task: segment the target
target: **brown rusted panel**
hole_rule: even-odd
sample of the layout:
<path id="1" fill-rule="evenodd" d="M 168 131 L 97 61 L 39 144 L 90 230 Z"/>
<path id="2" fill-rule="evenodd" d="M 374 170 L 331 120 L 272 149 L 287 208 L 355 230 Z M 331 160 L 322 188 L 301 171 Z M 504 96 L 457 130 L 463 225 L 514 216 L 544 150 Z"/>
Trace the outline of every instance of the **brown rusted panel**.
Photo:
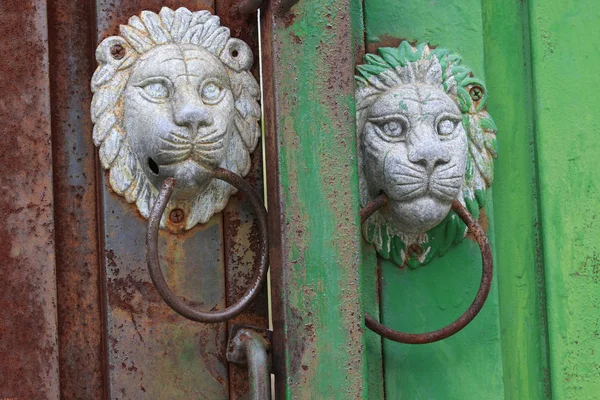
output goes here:
<path id="1" fill-rule="evenodd" d="M 97 10 L 97 27 L 100 40 L 105 37 L 118 34 L 120 24 L 126 24 L 128 19 L 134 15 L 139 15 L 140 11 L 147 10 L 158 13 L 162 7 L 168 7 L 175 10 L 180 7 L 186 7 L 192 11 L 203 10 L 209 10 L 214 13 L 214 0 L 133 0 L 129 1 L 123 0 L 96 0 Z"/>
<path id="2" fill-rule="evenodd" d="M 135 206 L 127 204 L 122 198 L 111 192 L 106 171 L 99 184 L 104 246 L 104 285 L 109 398 L 114 399 L 184 399 L 192 398 L 228 399 L 227 362 L 225 358 L 226 324 L 201 324 L 187 320 L 178 315 L 165 304 L 152 284 L 146 265 L 145 244 L 147 221 L 140 216 Z M 161 232 L 159 239 L 160 260 L 165 278 L 173 291 L 189 301 L 191 305 L 208 310 L 225 308 L 225 280 L 222 215 L 216 215 L 208 223 L 178 235 Z M 158 12 L 164 5 L 173 8 L 186 7 L 191 10 L 212 9 L 213 3 L 208 1 L 97 0 L 97 41 L 118 33 L 118 26 L 143 10 Z"/>
<path id="3" fill-rule="evenodd" d="M 61 399 L 104 399 L 102 328 L 99 261 L 98 254 L 95 149 L 90 133 L 92 129 L 89 108 L 91 97 L 89 82 L 93 71 L 92 52 L 94 46 L 93 5 L 91 1 L 74 2 L 66 0 L 55 0 L 48 3 L 53 158 L 55 235 L 56 247 L 59 354 Z"/>
<path id="4" fill-rule="evenodd" d="M 0 231 L 0 398 L 37 399 L 59 399 L 59 385 L 54 237 L 50 111 L 48 75 L 48 52 L 46 14 L 46 1 L 24 0 L 16 2 L 0 2 L 0 54 L 4 55 L 0 68 L 0 116 L 2 123 L 0 130 L 1 171 L 0 180 L 0 212 L 3 218 Z"/>
<path id="5" fill-rule="evenodd" d="M 253 211 L 244 196 L 239 193 L 231 198 L 223 214 L 223 218 L 227 295 L 227 305 L 233 304 L 243 295 L 251 281 L 256 267 L 255 263 L 258 252 L 258 228 Z M 237 0 L 216 0 L 215 9 L 221 20 L 221 24 L 230 28 L 232 36 L 245 41 L 251 48 L 255 56 L 253 70 L 254 76 L 259 79 L 258 23 L 256 12 L 246 15 L 240 13 Z M 266 284 L 262 289 L 262 293 L 245 312 L 228 322 L 228 326 L 235 324 L 244 324 L 268 329 L 268 303 Z M 247 367 L 229 363 L 230 399 L 234 400 L 248 398 L 248 374 Z M 251 156 L 252 162 L 250 172 L 245 179 L 250 182 L 257 194 L 263 197 L 262 160 L 261 142 Z"/>

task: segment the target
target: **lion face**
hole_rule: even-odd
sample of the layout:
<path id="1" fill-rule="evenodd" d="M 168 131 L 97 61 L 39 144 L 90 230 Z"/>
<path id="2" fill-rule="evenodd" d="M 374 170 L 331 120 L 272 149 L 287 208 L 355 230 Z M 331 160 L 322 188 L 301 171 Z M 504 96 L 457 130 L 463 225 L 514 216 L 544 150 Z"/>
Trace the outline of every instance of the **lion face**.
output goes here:
<path id="1" fill-rule="evenodd" d="M 227 71 L 218 59 L 200 46 L 171 44 L 156 47 L 137 60 L 125 90 L 124 125 L 140 164 L 153 184 L 158 187 L 166 177 L 176 177 L 177 187 L 173 195 L 173 199 L 187 199 L 205 190 L 211 179 L 211 173 L 222 161 L 228 149 L 233 125 L 234 100 Z"/>
<path id="2" fill-rule="evenodd" d="M 390 205 L 386 217 L 392 220 L 403 232 L 411 234 L 424 233 L 440 223 L 450 211 L 452 201 L 459 197 L 465 174 L 468 150 L 467 136 L 462 124 L 461 112 L 454 101 L 442 90 L 430 85 L 420 84 L 407 84 L 392 89 L 381 95 L 368 109 L 362 137 L 363 166 L 371 197 L 383 192 L 389 197 Z"/>

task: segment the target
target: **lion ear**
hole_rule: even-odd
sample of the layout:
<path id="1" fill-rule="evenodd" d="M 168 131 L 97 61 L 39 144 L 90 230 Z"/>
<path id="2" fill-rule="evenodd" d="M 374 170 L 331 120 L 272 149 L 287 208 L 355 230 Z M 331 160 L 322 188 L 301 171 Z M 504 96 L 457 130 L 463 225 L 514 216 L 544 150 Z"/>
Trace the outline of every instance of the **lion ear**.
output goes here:
<path id="1" fill-rule="evenodd" d="M 93 76 L 91 82 L 91 88 L 94 93 L 102 86 L 112 79 L 117 71 L 127 68 L 135 61 L 135 52 L 126 40 L 119 36 L 113 36 L 107 38 L 101 42 L 96 51 L 96 59 L 98 63 L 98 67 Z"/>
<path id="2" fill-rule="evenodd" d="M 253 55 L 251 49 L 245 42 L 235 38 L 230 38 L 226 44 L 220 55 L 220 58 L 223 63 L 236 72 L 249 71 L 253 64 Z"/>

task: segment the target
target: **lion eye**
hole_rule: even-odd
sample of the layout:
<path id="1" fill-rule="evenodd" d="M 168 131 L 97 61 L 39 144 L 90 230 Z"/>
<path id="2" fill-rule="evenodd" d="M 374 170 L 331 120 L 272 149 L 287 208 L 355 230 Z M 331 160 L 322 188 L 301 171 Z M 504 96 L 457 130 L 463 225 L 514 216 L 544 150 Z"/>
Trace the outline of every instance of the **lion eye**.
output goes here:
<path id="1" fill-rule="evenodd" d="M 396 120 L 392 120 L 384 124 L 382 128 L 383 132 L 388 136 L 394 138 L 399 138 L 403 135 L 404 131 L 404 128 L 401 122 Z"/>
<path id="2" fill-rule="evenodd" d="M 161 100 L 167 99 L 169 96 L 169 91 L 167 87 L 163 84 L 159 82 L 153 82 L 155 83 L 150 83 L 142 87 L 146 94 L 152 98 L 152 99 Z"/>
<path id="3" fill-rule="evenodd" d="M 442 119 L 438 124 L 437 130 L 439 135 L 449 135 L 454 132 L 454 130 L 456 126 L 456 122 L 449 119 Z"/>
<path id="4" fill-rule="evenodd" d="M 201 91 L 201 95 L 202 99 L 205 103 L 212 104 L 216 104 L 222 99 L 223 89 L 214 82 L 209 82 L 202 87 Z"/>

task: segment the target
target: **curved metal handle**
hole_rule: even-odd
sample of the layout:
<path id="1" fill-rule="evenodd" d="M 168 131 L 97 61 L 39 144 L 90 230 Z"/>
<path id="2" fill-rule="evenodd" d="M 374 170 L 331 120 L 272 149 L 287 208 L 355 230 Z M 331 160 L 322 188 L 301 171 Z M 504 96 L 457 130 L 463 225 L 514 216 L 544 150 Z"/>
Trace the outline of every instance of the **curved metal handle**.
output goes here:
<path id="1" fill-rule="evenodd" d="M 247 365 L 248 369 L 249 387 L 249 400 L 271 400 L 270 383 L 269 358 L 267 353 L 270 347 L 270 343 L 256 331 L 246 328 L 242 328 L 236 332 L 235 336 L 230 339 L 226 356 L 228 361 L 241 365 Z"/>
<path id="2" fill-rule="evenodd" d="M 474 300 L 467 310 L 456 320 L 450 324 L 440 329 L 434 331 L 423 333 L 410 333 L 400 332 L 389 328 L 375 320 L 372 316 L 366 313 L 365 322 L 366 326 L 373 331 L 386 338 L 398 342 L 408 344 L 423 344 L 435 342 L 449 337 L 458 332 L 471 322 L 481 310 L 485 302 L 490 291 L 493 273 L 493 265 L 491 247 L 488 239 L 484 231 L 474 218 L 458 200 L 454 200 L 451 207 L 466 224 L 469 230 L 475 237 L 480 248 L 482 256 L 482 275 L 480 287 Z M 365 222 L 368 217 L 385 205 L 386 201 L 385 195 L 381 195 L 361 209 L 361 224 Z"/>
<path id="3" fill-rule="evenodd" d="M 232 185 L 247 196 L 256 214 L 259 228 L 260 250 L 257 262 L 258 266 L 255 272 L 252 284 L 242 297 L 234 304 L 220 311 L 203 311 L 192 308 L 175 295 L 168 286 L 161 271 L 158 252 L 158 233 L 160 221 L 173 190 L 175 183 L 174 178 L 167 178 L 164 182 L 150 215 L 146 242 L 148 267 L 151 278 L 159 294 L 168 305 L 179 314 L 191 320 L 207 323 L 214 323 L 226 321 L 241 313 L 255 298 L 267 276 L 268 243 L 267 228 L 267 214 L 264 206 L 251 187 L 242 177 L 226 169 L 218 168 L 213 172 L 213 177 L 224 181 Z"/>

